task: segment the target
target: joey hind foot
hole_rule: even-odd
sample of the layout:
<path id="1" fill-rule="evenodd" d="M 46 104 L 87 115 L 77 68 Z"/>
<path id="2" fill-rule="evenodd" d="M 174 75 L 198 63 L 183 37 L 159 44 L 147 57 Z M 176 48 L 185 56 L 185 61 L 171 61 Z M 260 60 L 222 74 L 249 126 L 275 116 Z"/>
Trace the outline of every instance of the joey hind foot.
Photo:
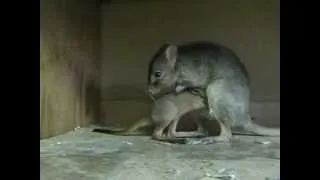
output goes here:
<path id="1" fill-rule="evenodd" d="M 182 132 L 170 131 L 167 133 L 167 137 L 172 138 L 192 138 L 203 137 L 207 136 L 207 134 L 201 131 L 192 131 Z"/>
<path id="2" fill-rule="evenodd" d="M 211 136 L 210 137 L 198 138 L 186 138 L 185 143 L 186 144 L 200 144 L 204 145 L 206 144 L 223 143 L 228 143 L 232 140 L 231 139 L 221 136 L 214 136 L 216 137 Z"/>

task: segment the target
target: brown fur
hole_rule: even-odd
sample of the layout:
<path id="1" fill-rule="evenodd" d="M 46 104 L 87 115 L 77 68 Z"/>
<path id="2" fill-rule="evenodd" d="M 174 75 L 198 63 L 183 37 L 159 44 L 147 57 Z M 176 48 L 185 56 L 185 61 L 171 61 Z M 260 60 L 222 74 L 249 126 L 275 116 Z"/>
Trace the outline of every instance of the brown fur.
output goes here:
<path id="1" fill-rule="evenodd" d="M 189 92 L 183 92 L 179 94 L 167 94 L 157 99 L 153 104 L 151 113 L 149 116 L 142 118 L 135 122 L 129 127 L 124 130 L 120 131 L 115 131 L 103 129 L 95 129 L 94 132 L 110 133 L 116 135 L 141 135 L 148 134 L 148 131 L 136 131 L 143 127 L 149 126 L 153 126 L 152 134 L 152 138 L 158 140 L 171 141 L 179 141 L 178 138 L 193 137 L 205 136 L 203 129 L 202 130 L 201 116 L 206 116 L 206 113 L 201 110 L 206 109 L 203 99 Z M 197 120 L 198 130 L 189 132 L 185 131 L 177 132 L 177 127 L 178 123 L 182 117 L 185 118 L 192 118 Z"/>

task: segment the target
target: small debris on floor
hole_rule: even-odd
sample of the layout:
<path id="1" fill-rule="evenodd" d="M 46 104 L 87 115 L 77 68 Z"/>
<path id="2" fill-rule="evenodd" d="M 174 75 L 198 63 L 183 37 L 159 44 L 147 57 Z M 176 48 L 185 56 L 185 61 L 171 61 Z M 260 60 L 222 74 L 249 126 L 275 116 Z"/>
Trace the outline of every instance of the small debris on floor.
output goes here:
<path id="1" fill-rule="evenodd" d="M 170 169 L 168 170 L 164 173 L 172 175 L 176 175 L 180 174 L 180 171 L 176 169 Z"/>
<path id="2" fill-rule="evenodd" d="M 151 140 L 150 136 L 119 136 L 96 133 L 92 133 L 92 129 L 88 129 L 80 128 L 79 130 L 70 132 L 56 137 L 40 140 L 40 160 L 42 180 L 48 180 L 52 179 L 61 180 L 85 180 L 89 179 L 106 180 L 129 180 L 133 179 L 146 180 L 154 179 L 157 180 L 167 180 L 169 179 L 182 180 L 255 180 L 259 179 L 263 180 L 267 177 L 271 180 L 281 180 L 275 175 L 279 175 L 280 165 L 280 138 L 259 138 L 251 136 L 237 136 L 235 141 L 228 143 L 217 143 L 205 145 L 190 145 L 161 142 L 155 140 Z M 272 146 L 254 143 L 258 138 L 262 142 L 267 141 L 271 142 Z"/>
<path id="3" fill-rule="evenodd" d="M 200 139 L 194 138 L 186 138 L 185 142 L 186 140 L 186 143 L 184 144 L 193 145 L 205 145 L 212 144 L 216 141 L 211 137 L 207 137 L 203 138 L 198 138 Z"/>
<path id="4" fill-rule="evenodd" d="M 258 144 L 262 144 L 266 145 L 271 143 L 271 141 L 263 140 L 257 140 L 254 142 Z"/>
<path id="5" fill-rule="evenodd" d="M 239 180 L 239 178 L 237 178 L 235 174 L 236 174 L 234 169 L 230 169 L 222 168 L 224 169 L 220 169 L 218 172 L 219 175 L 213 177 L 223 180 Z"/>
<path id="6" fill-rule="evenodd" d="M 123 143 L 129 145 L 133 145 L 133 143 L 128 141 L 123 141 Z"/>

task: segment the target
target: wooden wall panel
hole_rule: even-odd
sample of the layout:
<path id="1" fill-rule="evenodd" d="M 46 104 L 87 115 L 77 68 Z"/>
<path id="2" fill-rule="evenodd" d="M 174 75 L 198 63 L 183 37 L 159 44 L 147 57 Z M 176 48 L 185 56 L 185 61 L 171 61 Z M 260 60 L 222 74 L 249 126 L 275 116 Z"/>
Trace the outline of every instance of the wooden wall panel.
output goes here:
<path id="1" fill-rule="evenodd" d="M 40 136 L 43 138 L 59 135 L 79 126 L 85 126 L 98 119 L 100 95 L 99 91 L 100 87 L 100 5 L 98 1 L 90 0 L 43 0 L 40 5 L 40 62 L 41 66 L 40 71 Z"/>

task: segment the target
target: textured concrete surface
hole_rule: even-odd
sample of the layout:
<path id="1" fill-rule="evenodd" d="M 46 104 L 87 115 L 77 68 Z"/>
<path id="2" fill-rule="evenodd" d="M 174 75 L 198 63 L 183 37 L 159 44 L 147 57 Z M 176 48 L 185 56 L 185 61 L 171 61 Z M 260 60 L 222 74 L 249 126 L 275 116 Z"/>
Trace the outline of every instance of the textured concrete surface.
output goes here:
<path id="1" fill-rule="evenodd" d="M 273 180 L 279 179 L 280 171 L 280 138 L 253 137 L 251 136 L 235 136 L 232 143 L 224 143 L 205 145 L 187 145 L 171 144 L 152 140 L 147 136 L 134 136 L 129 137 L 108 135 L 89 132 L 91 128 L 81 128 L 63 135 L 40 141 L 40 167 L 41 179 L 46 180 L 122 180 L 128 179 L 133 180 L 211 180 L 215 179 L 230 180 L 264 180 L 268 179 Z"/>

